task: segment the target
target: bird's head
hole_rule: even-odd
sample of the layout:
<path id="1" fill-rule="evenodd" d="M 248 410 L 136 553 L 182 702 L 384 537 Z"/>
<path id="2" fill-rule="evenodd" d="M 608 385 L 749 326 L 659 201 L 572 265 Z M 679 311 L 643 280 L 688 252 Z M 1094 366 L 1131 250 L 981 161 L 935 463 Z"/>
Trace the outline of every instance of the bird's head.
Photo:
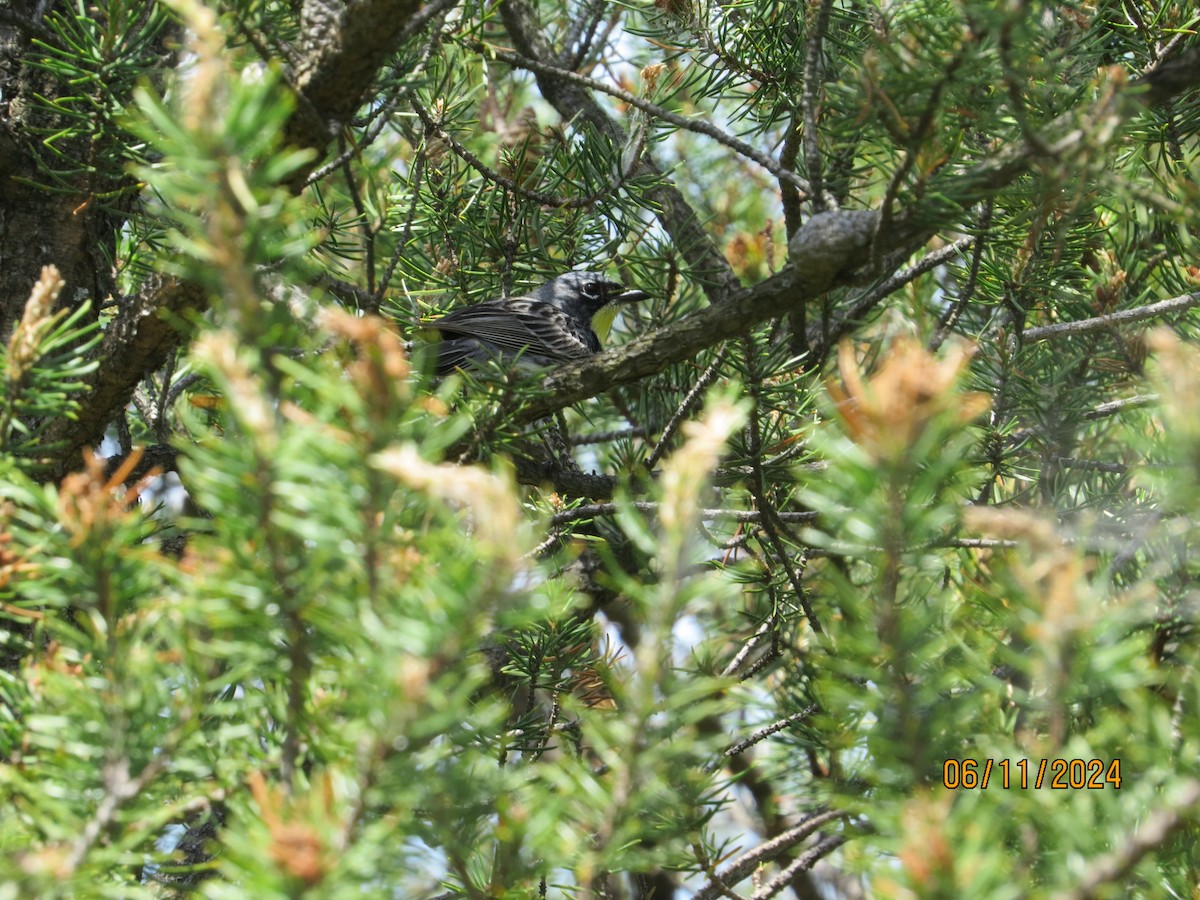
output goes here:
<path id="1" fill-rule="evenodd" d="M 646 299 L 651 296 L 642 290 L 628 289 L 619 282 L 610 279 L 601 273 L 590 271 L 573 271 L 557 277 L 532 293 L 532 298 L 548 303 L 587 319 L 602 342 L 606 338 L 620 306 Z"/>
<path id="2" fill-rule="evenodd" d="M 590 318 L 602 308 L 611 304 L 622 304 L 636 302 L 649 298 L 648 294 L 639 290 L 628 290 L 619 282 L 611 280 L 601 273 L 586 271 L 574 271 L 557 277 L 533 292 L 530 296 L 539 301 L 550 303 L 563 309 L 582 308 Z"/>

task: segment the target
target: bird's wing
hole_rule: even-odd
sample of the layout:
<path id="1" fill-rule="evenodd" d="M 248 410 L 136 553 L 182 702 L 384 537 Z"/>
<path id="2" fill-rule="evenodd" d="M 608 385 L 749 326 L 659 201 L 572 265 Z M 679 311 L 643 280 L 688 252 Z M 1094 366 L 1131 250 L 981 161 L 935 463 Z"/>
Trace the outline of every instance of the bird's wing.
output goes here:
<path id="1" fill-rule="evenodd" d="M 457 309 L 430 324 L 447 336 L 466 336 L 489 342 L 501 350 L 515 353 L 523 350 L 532 354 L 557 359 L 570 359 L 589 355 L 599 349 L 589 328 L 585 330 L 567 314 L 553 305 L 524 298 L 515 298 L 510 300 L 489 301 Z"/>
<path id="2" fill-rule="evenodd" d="M 439 375 L 443 375 L 455 369 L 461 368 L 469 361 L 481 355 L 479 343 L 473 339 L 465 338 L 446 338 L 437 343 L 436 349 L 435 372 Z"/>

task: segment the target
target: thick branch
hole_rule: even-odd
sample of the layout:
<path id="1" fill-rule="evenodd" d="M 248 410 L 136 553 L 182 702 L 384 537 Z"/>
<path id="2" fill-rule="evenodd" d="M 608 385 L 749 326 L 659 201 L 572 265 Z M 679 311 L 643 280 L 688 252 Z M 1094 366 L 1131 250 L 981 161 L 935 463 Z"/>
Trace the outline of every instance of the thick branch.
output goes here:
<path id="1" fill-rule="evenodd" d="M 1154 67 L 1132 82 L 1134 88 L 1145 88 L 1144 92 L 1136 96 L 1140 101 L 1151 107 L 1164 104 L 1181 94 L 1200 85 L 1200 47 L 1191 47 L 1173 59 L 1163 59 Z"/>
<path id="2" fill-rule="evenodd" d="M 293 82 L 301 101 L 285 130 L 285 140 L 291 144 L 323 152 L 340 127 L 347 124 L 366 98 L 378 71 L 396 47 L 410 19 L 419 14 L 421 4 L 416 0 L 360 0 L 346 4 L 324 0 L 306 0 L 304 5 L 301 42 L 305 49 L 304 57 L 297 66 Z M 293 177 L 296 188 L 303 185 L 307 172 Z"/>
<path id="3" fill-rule="evenodd" d="M 158 276 L 151 279 L 140 293 L 127 299 L 117 317 L 109 327 L 97 353 L 102 363 L 86 380 L 91 391 L 76 420 L 60 420 L 47 438 L 51 441 L 63 440 L 67 444 L 60 457 L 62 468 L 73 468 L 78 464 L 81 448 L 99 443 L 113 416 L 127 404 L 137 385 L 145 375 L 160 368 L 184 339 L 179 325 L 207 306 L 207 298 L 201 286 L 180 282 L 175 279 Z"/>
<path id="4" fill-rule="evenodd" d="M 963 208 L 988 199 L 1029 170 L 1034 161 L 1047 156 L 1062 161 L 1112 139 L 1125 121 L 1149 108 L 1160 106 L 1200 85 L 1200 47 L 1193 47 L 1123 86 L 1117 76 L 1107 92 L 1089 107 L 1070 110 L 1046 125 L 1032 139 L 1025 137 L 1000 147 L 983 162 L 963 170 L 946 172 L 931 183 L 927 196 L 952 198 Z M 934 234 L 949 210 L 935 210 L 923 205 L 911 208 L 896 219 L 902 228 L 910 230 L 918 246 Z"/>
<path id="5" fill-rule="evenodd" d="M 418 0 L 359 0 L 346 6 L 309 2 L 304 9 L 305 34 L 301 43 L 306 52 L 294 76 L 300 102 L 284 132 L 289 143 L 322 151 L 342 123 L 347 122 L 366 97 L 376 73 L 396 47 L 408 22 L 420 12 Z M 80 448 L 98 443 L 115 415 L 127 404 L 137 384 L 147 375 L 161 367 L 186 337 L 178 328 L 189 318 L 207 307 L 208 299 L 201 287 L 160 276 L 151 280 L 137 295 L 128 299 L 97 351 L 101 366 L 88 379 L 92 392 L 84 404 L 77 421 L 62 421 L 50 438 L 66 442 L 60 464 L 67 469 L 78 465 Z M 305 172 L 296 175 L 292 187 L 302 188 Z"/>
<path id="6" fill-rule="evenodd" d="M 518 483 L 536 486 L 550 484 L 556 492 L 563 496 L 602 500 L 611 497 L 616 487 L 617 479 L 612 476 L 585 473 L 571 470 L 552 460 L 537 461 L 526 458 L 514 458 L 514 463 Z"/>

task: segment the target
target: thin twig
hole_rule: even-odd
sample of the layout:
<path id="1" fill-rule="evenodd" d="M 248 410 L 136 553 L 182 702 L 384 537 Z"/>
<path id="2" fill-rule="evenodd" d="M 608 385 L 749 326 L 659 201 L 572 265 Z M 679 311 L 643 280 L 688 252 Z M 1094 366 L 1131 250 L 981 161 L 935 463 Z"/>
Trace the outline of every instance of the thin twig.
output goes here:
<path id="1" fill-rule="evenodd" d="M 556 209 L 576 209 L 590 207 L 600 200 L 613 194 L 630 178 L 639 161 L 640 154 L 631 154 L 627 164 L 611 182 L 588 196 L 572 198 L 558 197 L 522 187 L 516 180 L 505 176 L 491 168 L 449 134 L 435 117 L 411 94 L 408 100 L 428 131 L 446 142 L 453 152 L 488 180 L 523 198 L 544 206 Z"/>
<path id="2" fill-rule="evenodd" d="M 847 838 L 843 835 L 830 835 L 821 839 L 816 845 L 797 857 L 775 877 L 755 891 L 750 900 L 765 900 L 776 895 L 791 884 L 793 878 L 800 872 L 809 869 L 819 860 L 846 842 Z"/>
<path id="3" fill-rule="evenodd" d="M 817 121 L 817 95 L 823 72 L 821 61 L 823 42 L 828 26 L 833 0 L 822 0 L 813 22 L 808 41 L 802 97 L 803 135 L 807 173 L 810 181 L 814 213 L 839 208 L 836 199 L 824 191 L 823 185 L 822 162 L 818 138 Z"/>
<path id="4" fill-rule="evenodd" d="M 553 515 L 550 520 L 550 526 L 558 526 L 576 521 L 615 514 L 619 507 L 617 503 L 596 503 L 573 508 Z M 700 518 L 704 520 L 729 520 L 748 523 L 761 523 L 764 514 L 756 511 L 710 508 L 700 509 Z M 774 515 L 784 522 L 799 523 L 814 521 L 818 515 L 814 512 L 784 512 L 776 511 Z M 659 503 L 650 501 L 636 501 L 632 503 L 623 504 L 625 508 L 632 508 L 640 512 L 654 513 L 659 509 Z"/>
<path id="5" fill-rule="evenodd" d="M 644 427 L 638 426 L 633 426 L 628 428 L 599 432 L 588 433 L 569 436 L 569 441 L 572 445 L 577 446 L 604 443 L 610 443 L 617 440 L 645 437 L 646 431 Z"/>
<path id="6" fill-rule="evenodd" d="M 697 891 L 691 900 L 714 900 L 721 895 L 722 886 L 736 884 L 749 875 L 762 863 L 774 858 L 802 841 L 825 824 L 847 817 L 847 813 L 840 811 L 826 811 L 811 816 L 800 823 L 739 857 Z"/>
<path id="7" fill-rule="evenodd" d="M 377 311 L 382 304 L 383 296 L 389 285 L 399 262 L 411 239 L 413 225 L 420 196 L 420 190 L 424 175 L 428 150 L 422 145 L 418 150 L 410 171 L 410 201 L 403 230 L 397 239 L 396 245 L 374 295 L 368 308 Z"/>
<path id="8" fill-rule="evenodd" d="M 650 150 L 646 149 L 635 172 L 649 180 L 645 202 L 657 210 L 655 218 L 666 231 L 710 301 L 715 304 L 739 288 L 739 281 L 726 258 L 690 203 L 656 163 Z M 539 88 L 543 96 L 565 121 L 578 120 L 589 123 L 615 145 L 624 146 L 630 141 L 627 132 L 590 91 L 580 90 L 568 80 L 542 72 L 536 73 Z M 517 55 L 533 60 L 561 60 L 561 50 L 555 48 L 527 0 L 506 0 L 498 6 L 501 19 Z"/>
<path id="9" fill-rule="evenodd" d="M 1118 311 L 1104 316 L 1025 329 L 1021 337 L 1025 343 L 1087 333 L 1106 329 L 1118 324 L 1140 321 L 1187 310 L 1200 304 L 1200 292 L 1194 292 L 1132 309 Z"/>
<path id="10" fill-rule="evenodd" d="M 1162 48 L 1157 54 L 1157 58 L 1144 74 L 1154 69 L 1163 61 L 1171 57 L 1178 46 L 1185 40 L 1193 36 L 1200 23 L 1200 16 L 1196 16 L 1189 21 L 1177 27 L 1177 33 Z"/>
<path id="11" fill-rule="evenodd" d="M 169 429 L 166 419 L 166 411 L 170 394 L 171 383 L 179 357 L 178 354 L 170 354 L 163 368 L 162 383 L 158 393 L 154 421 L 146 423 L 154 430 L 156 439 L 160 442 L 166 443 L 169 435 Z"/>
<path id="12" fill-rule="evenodd" d="M 382 132 L 387 123 L 387 114 L 397 104 L 397 99 L 393 98 L 382 107 L 376 121 L 361 140 L 348 142 L 347 148 L 331 161 L 319 167 L 306 177 L 304 184 L 305 188 L 321 180 L 347 163 L 356 156 L 361 154 L 362 150 L 376 139 Z"/>
<path id="13" fill-rule="evenodd" d="M 1012 54 L 1012 33 L 1018 21 L 1015 17 L 1009 17 L 998 31 L 997 48 L 1010 109 L 1027 143 L 1039 153 L 1047 155 L 1048 149 L 1040 135 L 1035 131 L 1030 123 L 1024 98 L 1028 77 L 1020 77 L 1015 71 L 1011 60 Z M 981 34 L 985 31 L 979 28 Z"/>
<path id="14" fill-rule="evenodd" d="M 172 406 L 176 400 L 179 400 L 180 395 L 194 384 L 198 384 L 204 380 L 204 376 L 195 371 L 187 374 L 172 385 L 170 385 L 170 394 L 167 395 L 167 406 Z"/>
<path id="15" fill-rule="evenodd" d="M 1133 409 L 1156 405 L 1161 401 L 1158 393 L 1149 393 L 1107 402 L 1083 413 L 1083 420 L 1088 421 L 1101 419 L 1116 415 L 1128 409 Z M 1022 428 L 1009 433 L 1005 438 L 1005 444 L 1009 447 L 1016 447 L 1039 434 L 1038 430 L 1033 428 Z"/>
<path id="16" fill-rule="evenodd" d="M 454 9 L 458 4 L 460 0 L 432 0 L 416 12 L 405 24 L 396 43 L 399 46 L 435 18 Z"/>
<path id="17" fill-rule="evenodd" d="M 703 48 L 714 56 L 725 65 L 728 70 L 745 75 L 749 78 L 763 84 L 779 84 L 783 79 L 752 66 L 735 57 L 718 42 L 713 36 L 711 22 L 698 22 L 696 26 L 687 30 L 702 44 Z"/>
<path id="18" fill-rule="evenodd" d="M 929 350 L 934 353 L 939 349 L 960 317 L 962 312 L 970 302 L 976 290 L 985 242 L 983 236 L 991 226 L 994 203 L 990 199 L 983 204 L 979 218 L 967 281 L 956 300 L 948 306 L 940 321 L 933 337 L 929 343 Z"/>
<path id="19" fill-rule="evenodd" d="M 796 187 L 789 182 L 781 179 L 779 184 L 781 203 L 784 214 L 786 236 L 790 240 L 802 224 L 802 215 L 801 211 L 802 197 Z M 780 164 L 787 170 L 794 170 L 803 139 L 802 114 L 798 113 L 791 118 L 779 155 Z M 803 320 L 803 305 L 798 313 Z"/>
<path id="20" fill-rule="evenodd" d="M 1107 402 L 1099 405 L 1083 414 L 1083 420 L 1095 420 L 1114 415 L 1126 409 L 1140 408 L 1157 404 L 1160 400 L 1159 394 L 1151 393 Z"/>
<path id="21" fill-rule="evenodd" d="M 725 359 L 725 350 L 722 349 L 685 397 L 664 429 L 661 438 L 653 449 L 645 464 L 646 471 L 652 471 L 669 445 L 671 439 L 679 426 L 716 376 Z"/>
<path id="22" fill-rule="evenodd" d="M 144 789 L 163 767 L 165 760 L 170 758 L 168 754 L 164 753 L 148 762 L 136 779 L 131 779 L 129 773 L 129 760 L 124 757 L 106 760 L 102 768 L 104 793 L 92 818 L 88 821 L 75 841 L 63 864 L 66 872 L 72 872 L 83 862 L 87 854 L 102 834 L 111 824 L 126 801 L 135 797 Z"/>
<path id="23" fill-rule="evenodd" d="M 811 704 L 802 710 L 770 724 L 756 731 L 744 740 L 732 745 L 722 753 L 721 758 L 724 759 L 741 754 L 752 746 L 785 729 L 812 716 L 818 709 L 817 704 Z"/>
<path id="24" fill-rule="evenodd" d="M 777 619 L 776 615 L 773 611 L 762 623 L 752 636 L 748 639 L 739 651 L 722 672 L 722 677 L 730 677 L 736 673 L 744 662 L 768 634 L 774 629 Z"/>
<path id="25" fill-rule="evenodd" d="M 346 185 L 346 190 L 356 214 L 361 224 L 363 252 L 363 266 L 367 279 L 366 289 L 373 293 L 375 289 L 375 247 L 377 231 L 372 225 L 365 205 L 363 201 L 354 168 L 350 163 L 350 159 L 346 158 L 341 166 Z"/>
<path id="26" fill-rule="evenodd" d="M 851 327 L 860 323 L 863 317 L 884 299 L 918 277 L 943 264 L 969 247 L 977 240 L 976 236 L 966 236 L 927 254 L 914 264 L 894 274 L 866 293 L 852 301 L 846 314 L 836 318 L 827 335 L 815 352 L 816 358 L 823 358 L 828 351 Z"/>
<path id="27" fill-rule="evenodd" d="M 779 517 L 775 505 L 768 495 L 767 480 L 762 467 L 761 400 L 761 378 L 758 368 L 756 348 L 752 338 L 746 338 L 743 342 L 746 349 L 746 365 L 751 377 L 748 385 L 753 403 L 747 427 L 749 452 L 754 476 L 746 483 L 755 502 L 763 513 L 761 524 L 764 535 L 774 549 L 791 587 L 792 592 L 802 609 L 813 631 L 820 634 L 823 630 L 803 586 L 801 578 L 807 558 L 801 553 L 798 568 L 792 565 L 791 556 L 783 542 L 783 532 L 787 531 L 786 525 Z"/>
<path id="28" fill-rule="evenodd" d="M 1056 456 L 1053 461 L 1064 468 L 1106 472 L 1117 474 L 1125 474 L 1133 467 L 1128 464 L 1079 459 L 1075 458 Z"/>
<path id="29" fill-rule="evenodd" d="M 788 170 L 755 148 L 706 121 L 681 116 L 625 90 L 560 67 L 534 60 L 513 52 L 476 42 L 469 45 L 471 49 L 514 66 L 568 81 L 614 97 L 654 117 L 683 129 L 707 136 L 759 165 L 775 176 L 792 184 L 807 195 L 812 193 L 810 183 L 792 171 Z"/>
<path id="30" fill-rule="evenodd" d="M 605 15 L 605 3 L 591 0 L 590 4 L 586 4 L 577 15 L 571 17 L 568 25 L 568 29 L 561 42 L 564 49 L 558 62 L 576 69 L 582 67 L 594 46 L 598 28 Z"/>
<path id="31" fill-rule="evenodd" d="M 893 209 L 902 184 L 915 165 L 920 151 L 933 126 L 942 95 L 966 60 L 969 43 L 964 42 L 957 53 L 947 63 L 942 75 L 934 85 L 921 116 L 913 130 L 903 159 L 890 180 L 880 207 L 881 219 L 876 234 L 886 234 L 892 229 Z M 878 256 L 873 245 L 871 257 Z"/>
<path id="32" fill-rule="evenodd" d="M 1152 812 L 1129 839 L 1110 854 L 1092 862 L 1085 870 L 1087 874 L 1076 889 L 1057 895 L 1060 900 L 1082 900 L 1097 896 L 1101 888 L 1125 882 L 1125 877 L 1142 858 L 1161 847 L 1173 834 L 1195 821 L 1200 807 L 1200 780 L 1189 779 L 1181 788 L 1176 799 Z"/>

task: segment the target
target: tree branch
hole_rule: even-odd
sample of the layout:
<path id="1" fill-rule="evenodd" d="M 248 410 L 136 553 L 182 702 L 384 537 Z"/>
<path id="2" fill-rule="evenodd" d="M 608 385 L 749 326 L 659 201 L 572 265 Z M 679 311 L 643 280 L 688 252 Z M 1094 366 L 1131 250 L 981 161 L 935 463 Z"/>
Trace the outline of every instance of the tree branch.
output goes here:
<path id="1" fill-rule="evenodd" d="M 1200 781 L 1193 779 L 1185 783 L 1176 800 L 1150 814 L 1128 841 L 1108 855 L 1092 863 L 1087 869 L 1088 875 L 1074 891 L 1058 894 L 1059 900 L 1084 900 L 1098 895 L 1104 886 L 1123 883 L 1125 877 L 1145 855 L 1158 849 L 1176 832 L 1195 820 L 1200 804 Z"/>
<path id="2" fill-rule="evenodd" d="M 757 730 L 746 738 L 728 747 L 721 755 L 722 760 L 742 753 L 754 745 L 779 732 L 810 717 L 818 711 L 818 707 L 813 703 L 803 709 Z"/>
<path id="3" fill-rule="evenodd" d="M 593 474 L 570 470 L 554 460 L 533 460 L 528 458 L 516 457 L 513 461 L 518 483 L 533 486 L 550 484 L 556 492 L 567 497 L 605 500 L 613 495 L 618 480 L 613 476 Z"/>
<path id="4" fill-rule="evenodd" d="M 1123 310 L 1093 318 L 1025 329 L 1021 334 L 1022 341 L 1026 343 L 1066 336 L 1083 334 L 1108 329 L 1120 324 L 1141 321 L 1183 311 L 1200 305 L 1200 292 L 1194 292 L 1132 309 Z"/>
<path id="5" fill-rule="evenodd" d="M 720 896 L 724 886 L 735 884 L 751 874 L 761 863 L 773 859 L 806 838 L 815 831 L 829 822 L 848 817 L 844 811 L 827 811 L 810 816 L 801 823 L 739 857 L 694 894 L 693 900 L 713 900 Z"/>
<path id="6" fill-rule="evenodd" d="M 558 526 L 572 522 L 593 519 L 597 517 L 614 515 L 620 509 L 616 503 L 597 503 L 570 509 L 553 515 L 550 521 L 551 526 Z M 721 520 L 742 523 L 757 523 L 762 521 L 763 514 L 759 511 L 713 508 L 704 508 L 699 510 L 700 518 L 704 520 Z M 818 517 L 816 512 L 776 512 L 775 515 L 782 521 L 792 523 L 804 523 L 813 521 Z M 658 512 L 659 503 L 651 501 L 634 501 L 623 504 L 620 508 L 630 508 L 647 513 Z"/>
<path id="7" fill-rule="evenodd" d="M 685 130 L 709 137 L 762 167 L 775 176 L 806 194 L 811 192 L 810 183 L 793 171 L 776 162 L 750 145 L 705 120 L 678 115 L 657 104 L 645 100 L 629 91 L 557 66 L 511 52 L 481 44 L 474 44 L 475 49 L 516 67 L 523 68 L 536 74 L 582 86 L 611 96 L 658 119 Z"/>
<path id="8" fill-rule="evenodd" d="M 702 351 L 765 320 L 780 316 L 837 285 L 850 283 L 857 264 L 865 261 L 878 215 L 870 211 L 825 212 L 809 219 L 793 239 L 791 263 L 779 273 L 753 287 L 710 293 L 712 305 L 676 322 L 637 337 L 623 345 L 593 357 L 556 368 L 545 377 L 545 391 L 514 414 L 515 423 L 530 422 L 616 385 L 631 383 L 664 369 L 668 365 L 692 358 Z M 814 340 L 819 337 L 819 322 L 813 331 Z"/>
<path id="9" fill-rule="evenodd" d="M 322 152 L 342 124 L 347 123 L 363 101 L 380 67 L 395 49 L 410 20 L 423 15 L 417 0 L 358 0 L 346 6 L 310 0 L 304 6 L 305 33 L 301 42 L 307 53 L 292 77 L 300 101 L 285 130 L 285 141 Z M 76 420 L 58 422 L 47 439 L 65 441 L 66 447 L 60 454 L 60 468 L 69 469 L 78 466 L 81 448 L 99 443 L 111 418 L 127 404 L 141 378 L 161 367 L 186 337 L 178 326 L 207 307 L 208 299 L 202 287 L 162 276 L 153 277 L 137 295 L 128 298 L 97 351 L 100 366 L 87 380 L 92 392 Z M 302 189 L 309 167 L 304 167 L 289 183 L 294 190 Z"/>
<path id="10" fill-rule="evenodd" d="M 876 211 L 838 211 L 812 216 L 789 242 L 790 262 L 782 271 L 749 289 L 709 289 L 711 306 L 594 357 L 554 369 L 545 379 L 546 392 L 517 412 L 517 422 L 533 421 L 618 384 L 631 383 L 691 357 L 761 322 L 795 310 L 831 288 L 853 283 L 879 222 Z M 1090 122 L 1092 129 L 1112 129 L 1144 108 L 1200 84 L 1200 51 L 1181 56 L 1169 77 L 1160 78 L 1162 89 L 1151 97 L 1137 90 L 1151 75 L 1135 80 L 1126 90 L 1111 92 L 1082 113 L 1074 109 L 1046 127 L 1047 134 L 1061 136 L 1043 141 L 1056 156 L 1066 156 L 1083 147 L 1091 132 L 1079 126 L 1080 121 Z M 1030 169 L 1041 152 L 1027 141 L 1018 141 L 971 168 L 943 176 L 946 184 L 931 186 L 931 197 L 967 196 L 971 203 L 986 199 Z M 942 227 L 954 221 L 960 207 L 946 207 L 943 201 L 933 201 L 909 209 L 894 218 L 889 229 L 874 236 L 876 254 L 885 266 L 904 260 Z M 821 338 L 820 322 L 810 328 L 810 346 Z M 849 322 L 855 318 L 853 310 L 838 321 Z"/>
<path id="11" fill-rule="evenodd" d="M 154 276 L 148 280 L 142 291 L 124 301 L 116 318 L 110 325 L 97 351 L 100 366 L 84 380 L 92 392 L 74 420 L 60 420 L 48 431 L 47 442 L 65 441 L 66 447 L 57 452 L 60 470 L 73 469 L 80 463 L 82 448 L 98 444 L 113 416 L 127 404 L 141 379 L 161 367 L 185 338 L 180 326 L 207 306 L 207 295 L 202 287 L 163 276 Z"/>
<path id="12" fill-rule="evenodd" d="M 1141 102 L 1150 107 L 1162 105 L 1188 90 L 1200 86 L 1200 47 L 1193 46 L 1172 59 L 1162 58 L 1157 64 L 1131 83 L 1131 87 L 1146 89 L 1141 93 L 1136 95 Z M 1182 37 L 1185 32 L 1182 28 L 1178 37 Z"/>
<path id="13" fill-rule="evenodd" d="M 411 18 L 422 16 L 419 0 L 357 0 L 348 4 L 323 0 L 306 0 L 303 6 L 301 45 L 305 52 L 292 77 L 300 101 L 284 132 L 286 142 L 322 153 L 340 128 L 348 124 L 364 100 L 380 69 L 397 46 Z M 306 166 L 293 176 L 290 183 L 297 190 L 303 186 L 309 170 Z"/>
<path id="14" fill-rule="evenodd" d="M 677 248 L 705 288 L 711 303 L 736 289 L 738 282 L 728 263 L 718 249 L 699 218 L 677 188 L 661 182 L 662 172 L 646 155 L 640 164 L 633 169 L 632 177 L 647 177 L 661 181 L 648 192 L 648 200 L 660 210 L 659 218 Z M 618 147 L 625 146 L 627 137 L 623 129 L 610 118 L 591 95 L 574 79 L 564 77 L 551 68 L 539 65 L 534 71 L 539 89 L 564 120 L 582 118 Z M 539 31 L 530 8 L 524 0 L 508 0 L 500 5 L 501 17 L 520 55 L 527 60 L 558 58 Z"/>

